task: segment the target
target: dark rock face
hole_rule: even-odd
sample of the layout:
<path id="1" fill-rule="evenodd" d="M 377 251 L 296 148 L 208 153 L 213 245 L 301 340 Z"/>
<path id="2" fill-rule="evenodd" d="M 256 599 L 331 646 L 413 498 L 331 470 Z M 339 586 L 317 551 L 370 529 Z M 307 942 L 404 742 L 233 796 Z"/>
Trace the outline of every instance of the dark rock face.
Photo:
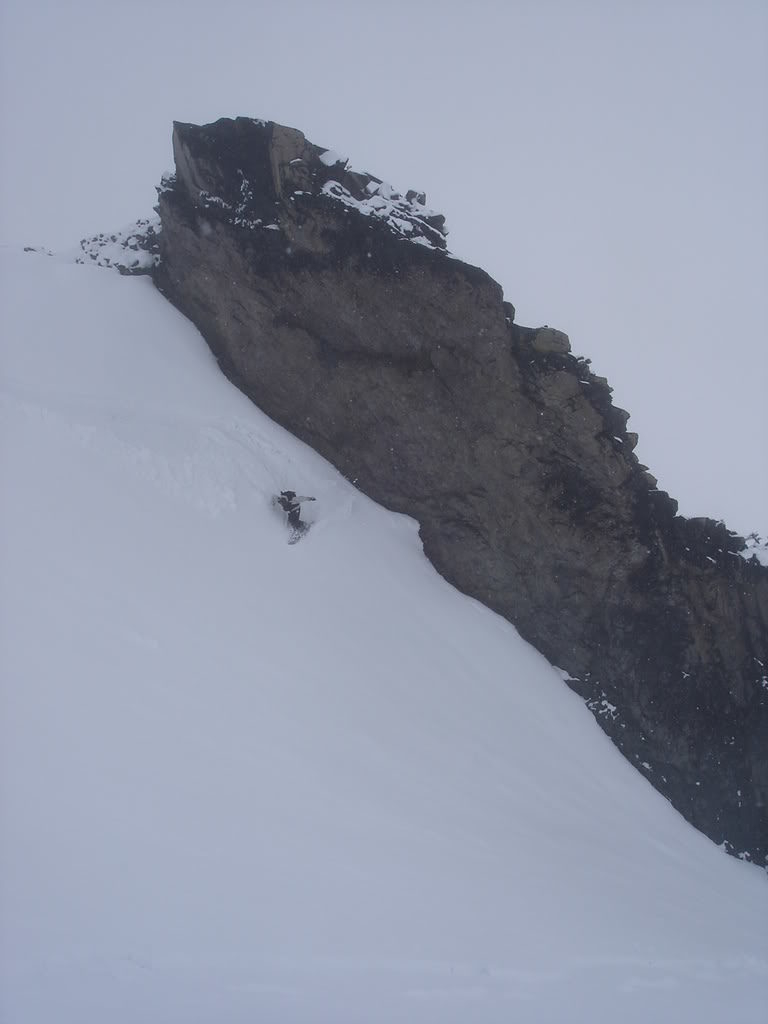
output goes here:
<path id="1" fill-rule="evenodd" d="M 199 327 L 228 375 L 267 413 L 326 457 L 371 498 L 419 520 L 425 552 L 446 579 L 509 619 L 523 635 L 564 672 L 626 757 L 696 826 L 730 850 L 765 864 L 768 844 L 768 569 L 743 556 L 743 541 L 712 520 L 684 520 L 632 452 L 638 438 L 626 430 L 627 413 L 613 406 L 606 381 L 591 374 L 587 361 L 574 358 L 562 331 L 519 327 L 499 285 L 481 270 L 453 259 L 445 252 L 444 223 L 415 191 L 401 195 L 374 177 L 349 170 L 345 161 L 308 142 L 300 132 L 268 122 L 239 118 L 201 127 L 176 123 L 173 137 L 177 174 L 159 188 L 161 261 L 154 275 L 159 288 Z"/>

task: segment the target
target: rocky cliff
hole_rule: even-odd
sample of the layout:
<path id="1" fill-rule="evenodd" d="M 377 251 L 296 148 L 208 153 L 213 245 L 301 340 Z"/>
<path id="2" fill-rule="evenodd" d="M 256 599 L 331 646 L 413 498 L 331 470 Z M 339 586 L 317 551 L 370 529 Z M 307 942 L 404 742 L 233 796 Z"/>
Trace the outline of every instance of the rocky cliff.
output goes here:
<path id="1" fill-rule="evenodd" d="M 612 405 L 608 383 L 571 354 L 567 337 L 557 330 L 518 326 L 499 285 L 481 270 L 452 258 L 446 250 L 444 221 L 418 192 L 401 193 L 370 174 L 356 172 L 339 156 L 274 123 L 239 117 L 200 127 L 177 123 L 173 131 L 176 174 L 164 180 L 159 190 L 160 256 L 154 279 L 163 293 L 198 326 L 230 378 L 273 418 L 320 452 L 371 498 L 418 520 L 425 553 L 448 581 L 503 615 L 559 668 L 628 759 L 697 827 L 732 851 L 765 863 L 768 852 L 768 572 L 721 523 L 679 518 L 675 503 L 636 459 L 626 413 Z"/>

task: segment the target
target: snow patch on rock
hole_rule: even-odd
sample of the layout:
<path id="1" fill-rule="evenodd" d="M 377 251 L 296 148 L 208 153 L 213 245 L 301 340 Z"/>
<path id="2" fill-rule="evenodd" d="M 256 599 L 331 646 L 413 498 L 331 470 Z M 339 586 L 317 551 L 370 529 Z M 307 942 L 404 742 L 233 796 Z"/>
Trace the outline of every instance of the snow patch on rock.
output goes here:
<path id="1" fill-rule="evenodd" d="M 423 200 L 423 194 L 408 192 L 405 197 L 389 184 L 371 179 L 365 189 L 364 198 L 356 198 L 340 181 L 332 180 L 326 182 L 321 192 L 364 216 L 381 220 L 394 232 L 402 237 L 435 250 L 445 249 L 445 230 L 429 221 L 442 221 L 442 216 L 427 208 Z"/>
<path id="2" fill-rule="evenodd" d="M 339 164 L 347 165 L 348 160 L 333 150 L 329 149 L 319 155 L 319 159 L 326 167 L 333 167 Z"/>
<path id="3" fill-rule="evenodd" d="M 102 233 L 80 241 L 80 253 L 74 261 L 80 264 L 91 264 L 117 270 L 122 274 L 149 274 L 160 261 L 158 238 L 161 228 L 159 216 L 148 219 L 140 219 L 128 227 L 109 234 Z"/>
<path id="4" fill-rule="evenodd" d="M 763 537 L 754 532 L 745 538 L 745 547 L 740 553 L 743 558 L 748 559 L 754 559 L 764 566 L 768 566 L 768 537 Z"/>

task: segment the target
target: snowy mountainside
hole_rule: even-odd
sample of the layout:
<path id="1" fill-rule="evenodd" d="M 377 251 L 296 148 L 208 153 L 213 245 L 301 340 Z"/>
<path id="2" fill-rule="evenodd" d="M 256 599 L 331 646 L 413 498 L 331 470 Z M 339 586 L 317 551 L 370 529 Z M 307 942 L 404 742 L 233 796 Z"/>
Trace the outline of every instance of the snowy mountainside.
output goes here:
<path id="1" fill-rule="evenodd" d="M 414 522 L 373 505 L 318 456 L 267 419 L 226 381 L 199 335 L 148 281 L 32 253 L 2 252 L 1 469 L 3 481 L 1 627 L 0 882 L 2 889 L 0 1019 L 16 1022 L 367 1021 L 425 1022 L 762 1020 L 768 995 L 768 889 L 765 873 L 727 857 L 685 822 L 620 755 L 556 672 L 501 619 L 449 587 L 424 559 Z M 313 531 L 293 547 L 271 495 L 287 487 L 315 496 Z"/>

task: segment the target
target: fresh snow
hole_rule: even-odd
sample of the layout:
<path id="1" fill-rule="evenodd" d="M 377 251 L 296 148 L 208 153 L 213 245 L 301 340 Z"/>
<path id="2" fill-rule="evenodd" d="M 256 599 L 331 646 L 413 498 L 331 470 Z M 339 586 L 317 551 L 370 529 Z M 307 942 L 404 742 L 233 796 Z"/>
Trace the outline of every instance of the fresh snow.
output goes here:
<path id="1" fill-rule="evenodd" d="M 497 1024 L 548 1022 L 763 1022 L 768 1001 L 768 878 L 757 868 L 728 857 L 686 823 L 617 752 L 561 677 L 506 622 L 450 587 L 425 561 L 414 522 L 373 505 L 318 456 L 262 415 L 223 377 L 199 334 L 141 277 L 128 277 L 35 254 L 3 251 L 0 270 L 2 322 L 0 591 L 1 1019 L 12 1024 L 208 1024 L 212 1021 L 353 1024 Z M 295 547 L 270 498 L 287 487 L 313 496 L 313 530 Z"/>
<path id="2" fill-rule="evenodd" d="M 319 159 L 325 166 L 330 167 L 336 166 L 340 163 L 346 165 L 347 159 L 339 155 L 336 151 L 329 149 L 319 154 Z"/>
<path id="3" fill-rule="evenodd" d="M 443 238 L 446 232 L 432 227 L 426 222 L 426 218 L 436 216 L 435 212 L 427 208 L 417 200 L 406 198 L 385 183 L 370 182 L 366 190 L 368 198 L 358 200 L 339 181 L 329 180 L 322 186 L 321 194 L 326 195 L 363 216 L 379 218 L 395 233 L 411 241 L 437 251 L 442 251 L 430 238 Z M 421 234 L 413 236 L 414 226 L 432 237 Z"/>
<path id="4" fill-rule="evenodd" d="M 744 551 L 740 553 L 743 557 L 748 559 L 753 558 L 763 565 L 768 566 L 768 538 L 763 538 L 756 533 L 752 533 L 746 538 Z"/>
<path id="5" fill-rule="evenodd" d="M 98 266 L 115 269 L 125 273 L 147 273 L 160 262 L 155 240 L 161 229 L 161 224 L 158 216 L 148 219 L 140 219 L 130 226 L 109 234 L 102 234 L 80 241 L 80 252 L 76 259 L 78 263 L 92 263 Z"/>

